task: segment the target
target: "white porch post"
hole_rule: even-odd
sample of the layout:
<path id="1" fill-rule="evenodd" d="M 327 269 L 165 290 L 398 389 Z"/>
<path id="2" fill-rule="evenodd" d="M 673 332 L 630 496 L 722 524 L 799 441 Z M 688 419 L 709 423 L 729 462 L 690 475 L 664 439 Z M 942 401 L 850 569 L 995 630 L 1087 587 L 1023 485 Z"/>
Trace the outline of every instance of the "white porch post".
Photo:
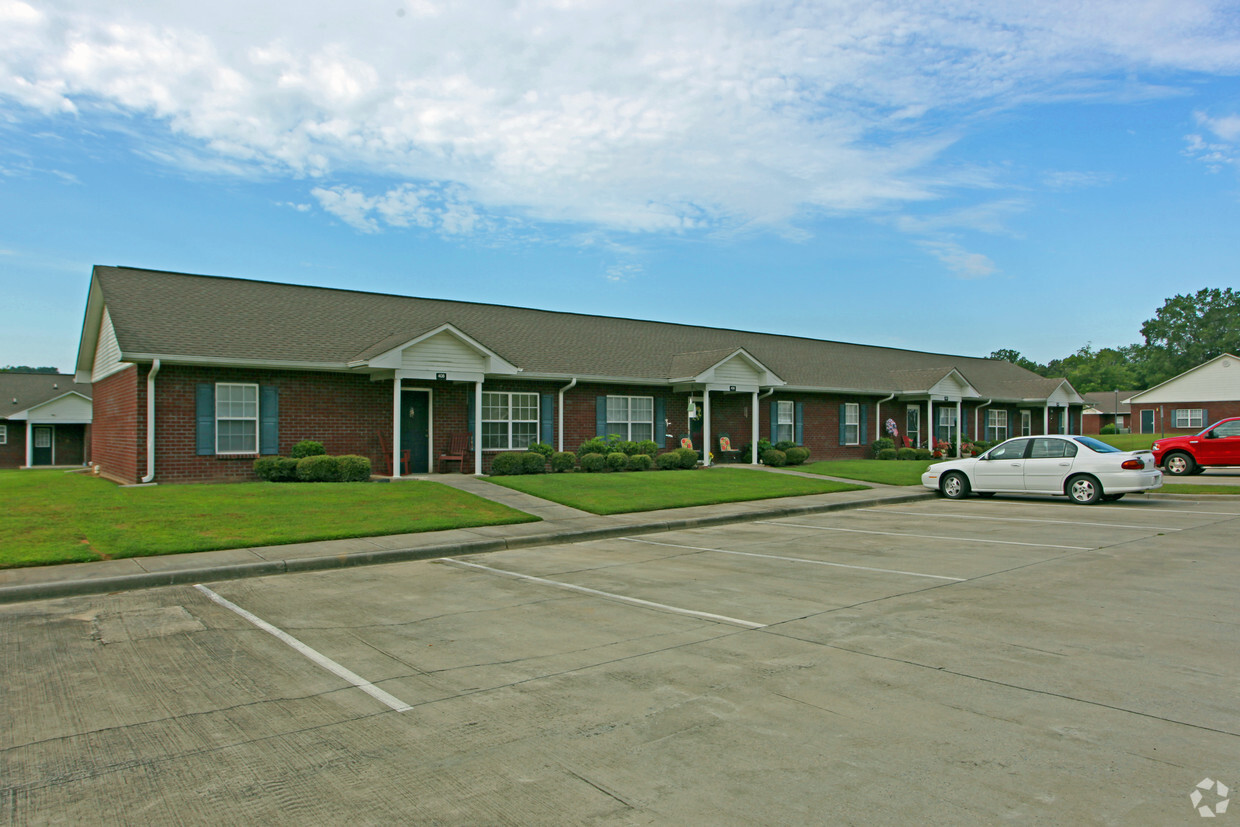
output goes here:
<path id="1" fill-rule="evenodd" d="M 711 421 L 710 406 L 710 391 L 708 386 L 703 391 L 703 443 L 703 462 L 704 466 L 710 466 L 710 454 L 711 438 L 710 425 Z"/>
<path id="2" fill-rule="evenodd" d="M 1043 434 L 1047 436 L 1050 432 L 1049 427 L 1049 402 L 1044 407 L 1044 421 Z"/>
<path id="3" fill-rule="evenodd" d="M 29 468 L 33 466 L 33 424 L 28 418 L 26 428 L 26 467 Z"/>
<path id="4" fill-rule="evenodd" d="M 751 465 L 759 465 L 758 449 L 759 435 L 759 399 L 758 392 L 756 389 L 752 395 L 752 421 L 751 444 Z"/>
<path id="5" fill-rule="evenodd" d="M 398 375 L 394 380 L 392 439 L 392 454 L 390 458 L 393 478 L 399 478 L 401 469 L 400 460 L 400 434 L 401 412 L 401 398 L 402 380 Z"/>
<path id="6" fill-rule="evenodd" d="M 482 475 L 482 455 L 480 434 L 481 430 L 480 425 L 482 414 L 482 380 L 475 382 L 474 422 L 473 427 L 474 463 L 474 473 L 476 477 Z"/>
<path id="7" fill-rule="evenodd" d="M 935 425 L 933 403 L 933 398 L 928 396 L 927 403 L 927 421 L 926 425 L 927 437 L 927 446 L 931 451 L 935 450 Z"/>
<path id="8" fill-rule="evenodd" d="M 956 456 L 960 455 L 963 420 L 962 415 L 962 400 L 958 400 L 956 404 L 957 422 L 955 440 Z"/>

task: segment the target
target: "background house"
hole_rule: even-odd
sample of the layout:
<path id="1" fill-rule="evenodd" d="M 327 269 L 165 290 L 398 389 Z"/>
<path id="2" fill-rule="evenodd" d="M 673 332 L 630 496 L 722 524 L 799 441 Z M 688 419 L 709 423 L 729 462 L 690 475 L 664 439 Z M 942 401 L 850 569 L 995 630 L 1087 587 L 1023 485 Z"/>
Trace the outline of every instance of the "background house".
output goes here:
<path id="1" fill-rule="evenodd" d="M 93 269 L 77 365 L 77 378 L 94 382 L 93 458 L 102 474 L 124 482 L 253 479 L 252 461 L 262 454 L 286 454 L 299 439 L 321 440 L 330 452 L 366 455 L 380 473 L 403 473 L 403 452 L 409 451 L 408 473 L 435 472 L 455 433 L 470 437 L 462 470 L 484 473 L 495 455 L 540 441 L 570 451 L 594 436 L 616 434 L 627 440 L 653 440 L 661 451 L 685 437 L 715 453 L 722 433 L 738 448 L 764 438 L 806 445 L 814 458 L 867 457 L 869 443 L 887 433 L 887 421 L 916 444 L 1079 430 L 1082 399 L 1064 379 L 1046 379 L 1009 362 L 763 333 L 103 266 Z"/>
<path id="2" fill-rule="evenodd" d="M 1141 433 L 1161 434 L 1194 433 L 1223 418 L 1240 416 L 1240 358 L 1227 352 L 1150 389 L 1133 395 L 1129 400 L 1134 431 Z"/>
<path id="3" fill-rule="evenodd" d="M 1136 390 L 1106 391 L 1082 393 L 1085 403 L 1082 413 L 1081 434 L 1099 434 L 1105 425 L 1114 425 L 1120 431 L 1130 430 L 1130 408 L 1128 399 L 1141 391 Z"/>
<path id="4" fill-rule="evenodd" d="M 11 468 L 45 466 L 80 466 L 90 460 L 90 430 L 92 419 L 91 389 L 89 383 L 76 383 L 73 376 L 63 374 L 0 372 L 0 468 Z"/>

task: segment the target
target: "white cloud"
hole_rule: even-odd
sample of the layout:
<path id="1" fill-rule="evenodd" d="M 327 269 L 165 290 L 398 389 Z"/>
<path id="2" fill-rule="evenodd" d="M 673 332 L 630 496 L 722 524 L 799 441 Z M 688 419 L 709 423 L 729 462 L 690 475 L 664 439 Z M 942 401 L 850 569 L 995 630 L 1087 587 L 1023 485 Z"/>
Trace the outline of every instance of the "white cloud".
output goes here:
<path id="1" fill-rule="evenodd" d="M 1212 171 L 1217 172 L 1226 166 L 1240 166 L 1240 119 L 1240 115 L 1231 115 L 1214 118 L 1203 112 L 1199 111 L 1194 113 L 1195 122 L 1209 132 L 1210 136 L 1196 133 L 1185 136 L 1186 145 L 1185 154 L 1206 164 Z"/>
<path id="2" fill-rule="evenodd" d="M 954 241 L 922 241 L 918 244 L 936 257 L 959 278 L 969 280 L 984 278 L 998 272 L 998 268 L 991 259 L 983 254 L 970 252 Z"/>
<path id="3" fill-rule="evenodd" d="M 578 223 L 612 229 L 677 233 L 758 227 L 789 233 L 807 212 L 848 213 L 929 200 L 952 188 L 978 184 L 971 172 L 934 172 L 933 163 L 957 136 L 941 127 L 998 107 L 1071 96 L 1126 98 L 1165 91 L 1117 78 L 1155 69 L 1240 73 L 1240 25 L 1226 3 L 1206 0 L 1050 0 L 977 4 L 968 0 L 839 0 L 829 3 L 632 0 L 626 3 L 482 0 L 239 2 L 102 5 L 84 0 L 0 1 L 0 101 L 14 118 L 25 112 L 99 122 L 144 120 L 155 132 L 139 150 L 170 165 L 223 174 L 305 177 L 320 206 L 363 232 L 410 226 L 456 235 L 501 226 L 498 216 Z M 1220 142 L 1234 141 L 1240 126 L 1223 118 L 1209 123 Z M 352 182 L 362 175 L 384 181 L 372 196 Z"/>

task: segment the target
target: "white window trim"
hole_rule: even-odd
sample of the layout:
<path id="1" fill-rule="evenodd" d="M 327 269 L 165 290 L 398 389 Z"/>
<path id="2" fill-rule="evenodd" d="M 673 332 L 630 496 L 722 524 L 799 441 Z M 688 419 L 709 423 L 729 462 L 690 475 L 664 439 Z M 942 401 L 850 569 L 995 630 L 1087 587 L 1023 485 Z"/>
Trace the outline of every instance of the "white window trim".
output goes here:
<path id="1" fill-rule="evenodd" d="M 260 400 L 259 387 L 258 383 L 216 382 L 215 387 L 214 405 L 215 454 L 223 456 L 234 456 L 259 455 L 260 423 Z M 246 387 L 254 389 L 254 417 L 220 417 L 219 412 L 219 405 L 220 391 L 222 387 Z M 225 451 L 220 448 L 220 423 L 224 421 L 232 422 L 241 421 L 252 421 L 254 429 L 254 451 Z"/>
<path id="2" fill-rule="evenodd" d="M 1003 441 L 1008 439 L 1008 412 L 1005 410 L 992 410 L 987 411 L 987 420 L 986 427 L 988 440 L 993 433 L 995 441 Z M 1004 433 L 1001 437 L 998 435 L 1000 430 Z M 1002 424 L 998 423 L 1001 418 Z"/>
<path id="3" fill-rule="evenodd" d="M 917 404 L 906 405 L 905 428 L 905 435 L 915 447 L 920 444 L 921 424 L 921 407 Z M 912 429 L 909 425 L 910 414 L 912 414 L 917 426 L 916 429 Z"/>
<path id="4" fill-rule="evenodd" d="M 861 445 L 860 422 L 860 403 L 844 403 L 845 407 L 845 440 L 844 445 Z M 851 434 L 849 429 L 853 429 Z"/>
<path id="5" fill-rule="evenodd" d="M 654 396 L 637 396 L 613 394 L 607 396 L 607 419 L 606 423 L 607 433 L 601 436 L 607 437 L 618 432 L 612 428 L 623 429 L 623 433 L 619 434 L 624 441 L 635 441 L 632 436 L 632 428 L 633 424 L 642 425 L 649 425 L 651 430 L 650 438 L 653 442 L 655 433 L 654 412 Z M 612 421 L 611 414 L 610 399 L 625 399 L 629 419 L 622 421 Z M 650 420 L 632 419 L 633 400 L 649 400 L 650 406 Z"/>
<path id="6" fill-rule="evenodd" d="M 1032 411 L 1028 409 L 1022 409 L 1020 412 L 1020 436 L 1032 436 Z"/>
<path id="7" fill-rule="evenodd" d="M 954 445 L 959 434 L 959 419 L 957 415 L 957 409 L 953 406 L 943 406 L 936 409 L 938 417 L 938 428 L 939 434 L 938 441 L 945 441 Z"/>
<path id="8" fill-rule="evenodd" d="M 1179 429 L 1195 429 L 1199 430 L 1204 428 L 1204 409 L 1175 409 L 1173 412 L 1173 427 Z M 1181 425 L 1181 416 L 1183 413 L 1185 422 Z"/>
<path id="9" fill-rule="evenodd" d="M 776 436 L 780 437 L 783 430 L 787 427 L 787 439 L 777 438 L 776 443 L 787 441 L 794 442 L 796 434 L 795 411 L 795 401 L 777 401 L 777 410 Z"/>
<path id="10" fill-rule="evenodd" d="M 0 423 L 0 445 L 3 445 L 7 444 L 7 423 Z"/>
<path id="11" fill-rule="evenodd" d="M 532 444 L 539 442 L 541 437 L 540 410 L 540 399 L 538 393 L 525 392 L 483 391 L 482 397 L 483 401 L 482 408 L 478 413 L 479 433 L 479 444 L 485 440 L 482 425 L 501 423 L 507 425 L 505 437 L 506 445 L 502 447 L 482 447 L 483 452 L 523 451 L 525 447 L 513 447 L 513 423 L 532 423 L 536 426 Z M 507 419 L 485 419 L 483 413 L 487 407 L 486 402 L 487 396 L 500 395 L 506 397 Z M 518 396 L 529 396 L 534 398 L 533 410 L 534 414 L 534 419 L 514 419 L 512 415 L 514 409 L 512 398 Z"/>

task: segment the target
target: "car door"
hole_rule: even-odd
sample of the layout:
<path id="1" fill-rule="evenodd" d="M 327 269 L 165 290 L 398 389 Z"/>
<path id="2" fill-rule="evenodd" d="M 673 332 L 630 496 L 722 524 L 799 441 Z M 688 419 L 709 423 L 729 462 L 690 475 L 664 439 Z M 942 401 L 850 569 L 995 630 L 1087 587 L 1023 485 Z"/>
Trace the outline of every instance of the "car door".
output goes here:
<path id="1" fill-rule="evenodd" d="M 1024 485 L 1026 490 L 1044 493 L 1062 494 L 1064 490 L 1064 482 L 1073 469 L 1074 461 L 1077 454 L 1077 446 L 1069 440 L 1052 437 L 1039 437 L 1033 439 L 1024 467 Z"/>
<path id="2" fill-rule="evenodd" d="M 985 491 L 1020 491 L 1025 489 L 1024 473 L 1023 469 L 1027 447 L 1030 440 L 1017 438 L 1004 443 L 990 450 L 975 462 L 973 472 L 973 489 Z"/>
<path id="3" fill-rule="evenodd" d="M 1232 420 L 1221 423 L 1210 431 L 1195 439 L 1193 447 L 1200 463 L 1204 465 L 1240 465 L 1240 420 Z"/>

